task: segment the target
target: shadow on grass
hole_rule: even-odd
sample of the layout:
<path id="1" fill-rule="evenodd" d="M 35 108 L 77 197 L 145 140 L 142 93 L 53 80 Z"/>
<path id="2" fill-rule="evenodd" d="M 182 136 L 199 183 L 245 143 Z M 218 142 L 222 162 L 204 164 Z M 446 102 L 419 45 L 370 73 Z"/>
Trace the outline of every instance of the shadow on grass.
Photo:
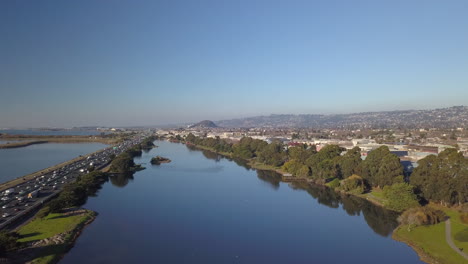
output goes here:
<path id="1" fill-rule="evenodd" d="M 20 239 L 21 237 L 21 239 L 24 238 L 31 237 L 42 234 L 43 233 L 37 232 L 34 232 L 30 233 L 21 235 Z"/>
<path id="2" fill-rule="evenodd" d="M 84 211 L 75 211 L 73 212 L 69 212 L 69 213 L 56 216 L 48 218 L 48 220 L 54 219 L 58 219 L 65 218 L 73 216 L 80 215 L 84 214 Z"/>
<path id="3" fill-rule="evenodd" d="M 27 248 L 14 253 L 9 256 L 11 263 L 26 263 L 38 258 L 46 258 L 48 259 L 47 263 L 55 263 L 59 259 L 61 255 L 65 253 L 69 250 L 69 246 L 66 244 L 55 244 L 53 245 L 49 245 L 31 248 Z"/>

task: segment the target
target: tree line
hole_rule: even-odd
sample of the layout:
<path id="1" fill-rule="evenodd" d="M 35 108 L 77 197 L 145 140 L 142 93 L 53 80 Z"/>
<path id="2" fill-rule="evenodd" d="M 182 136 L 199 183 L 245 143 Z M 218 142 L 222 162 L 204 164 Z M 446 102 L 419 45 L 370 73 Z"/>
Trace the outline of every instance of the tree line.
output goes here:
<path id="1" fill-rule="evenodd" d="M 361 150 L 358 146 L 348 150 L 336 145 L 327 145 L 317 152 L 316 147 L 303 144 L 288 147 L 279 141 L 274 141 L 269 144 L 262 140 L 244 137 L 238 142 L 232 143 L 218 137 L 214 138 L 207 138 L 197 137 L 190 133 L 185 139 L 186 143 L 202 146 L 217 152 L 227 154 L 233 157 L 249 160 L 253 159 L 264 164 L 279 168 L 295 177 L 306 178 L 320 184 L 324 184 L 342 191 L 359 194 L 369 191 L 374 188 L 383 189 L 383 194 L 387 201 L 385 205 L 391 210 L 402 211 L 428 201 L 435 201 L 447 205 L 461 204 L 467 202 L 468 192 L 468 161 L 455 149 L 448 149 L 442 152 L 437 156 L 431 155 L 419 161 L 411 176 L 405 178 L 404 169 L 397 155 L 391 153 L 387 146 L 382 146 L 369 152 L 365 160 L 361 159 Z"/>

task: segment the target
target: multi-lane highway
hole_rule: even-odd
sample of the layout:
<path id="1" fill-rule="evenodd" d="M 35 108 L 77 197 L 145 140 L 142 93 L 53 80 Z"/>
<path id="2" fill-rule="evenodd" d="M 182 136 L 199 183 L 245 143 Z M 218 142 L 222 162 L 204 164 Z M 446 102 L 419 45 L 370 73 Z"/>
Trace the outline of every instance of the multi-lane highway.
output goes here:
<path id="1" fill-rule="evenodd" d="M 13 224 L 19 220 L 29 216 L 32 211 L 36 211 L 45 202 L 57 195 L 65 185 L 76 180 L 77 176 L 87 173 L 87 169 L 92 166 L 97 169 L 101 169 L 110 163 L 112 155 L 118 155 L 134 145 L 141 143 L 143 136 L 138 135 L 117 145 L 112 146 L 86 156 L 81 160 L 71 163 L 52 171 L 37 176 L 33 179 L 25 181 L 0 193 L 0 230 L 5 228 Z"/>

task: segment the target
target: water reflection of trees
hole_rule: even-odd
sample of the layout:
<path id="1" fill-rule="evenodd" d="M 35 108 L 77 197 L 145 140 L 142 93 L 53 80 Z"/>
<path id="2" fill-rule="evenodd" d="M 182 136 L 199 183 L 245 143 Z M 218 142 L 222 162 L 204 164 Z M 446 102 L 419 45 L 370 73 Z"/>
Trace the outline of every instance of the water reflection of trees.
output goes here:
<path id="1" fill-rule="evenodd" d="M 324 186 L 316 186 L 305 183 L 292 183 L 290 186 L 294 189 L 299 189 L 307 191 L 313 198 L 317 199 L 318 203 L 325 205 L 331 208 L 339 208 L 340 203 L 342 205 L 342 209 L 349 215 L 353 216 L 363 214 L 365 220 L 369 227 L 376 233 L 382 236 L 389 236 L 398 224 L 396 220 L 398 214 L 392 211 L 387 210 L 382 207 L 377 206 L 366 200 L 361 198 L 336 192 L 333 190 Z"/>
<path id="2" fill-rule="evenodd" d="M 369 227 L 376 233 L 382 236 L 389 236 L 398 224 L 396 220 L 398 214 L 375 205 L 364 199 L 357 197 L 339 193 L 325 186 L 311 185 L 304 182 L 294 182 L 289 185 L 294 189 L 304 190 L 317 200 L 318 203 L 333 208 L 339 208 L 341 204 L 341 208 L 349 215 L 354 216 L 363 214 L 365 220 Z M 187 145 L 188 151 L 201 151 L 206 158 L 218 161 L 224 158 L 234 162 L 249 171 L 252 170 L 245 160 L 225 157 L 214 152 L 198 149 L 192 146 Z M 257 170 L 257 177 L 261 180 L 267 183 L 276 190 L 280 187 L 281 175 L 275 172 L 269 171 Z"/>
<path id="3" fill-rule="evenodd" d="M 207 158 L 207 159 L 216 160 L 214 161 L 219 162 L 222 158 L 222 156 L 216 153 L 211 151 L 203 150 L 202 152 L 203 156 Z"/>
<path id="4" fill-rule="evenodd" d="M 262 170 L 257 170 L 257 177 L 261 180 L 265 182 L 274 189 L 276 190 L 277 189 L 280 187 L 280 183 L 282 178 L 281 175 L 275 172 Z"/>
<path id="5" fill-rule="evenodd" d="M 133 174 L 135 173 L 119 173 L 117 174 L 111 174 L 109 178 L 110 181 L 114 186 L 122 188 L 126 186 L 128 183 L 134 179 Z"/>

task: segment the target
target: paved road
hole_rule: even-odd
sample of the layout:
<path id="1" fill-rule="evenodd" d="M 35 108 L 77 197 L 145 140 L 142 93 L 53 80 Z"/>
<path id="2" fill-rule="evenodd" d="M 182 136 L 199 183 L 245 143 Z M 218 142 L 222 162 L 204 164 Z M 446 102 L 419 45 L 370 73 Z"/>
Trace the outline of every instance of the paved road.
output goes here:
<path id="1" fill-rule="evenodd" d="M 451 224 L 450 219 L 447 219 L 445 222 L 445 227 L 446 240 L 449 246 L 459 254 L 467 260 L 468 260 L 468 255 L 460 250 L 454 243 L 452 239 L 451 232 Z"/>

